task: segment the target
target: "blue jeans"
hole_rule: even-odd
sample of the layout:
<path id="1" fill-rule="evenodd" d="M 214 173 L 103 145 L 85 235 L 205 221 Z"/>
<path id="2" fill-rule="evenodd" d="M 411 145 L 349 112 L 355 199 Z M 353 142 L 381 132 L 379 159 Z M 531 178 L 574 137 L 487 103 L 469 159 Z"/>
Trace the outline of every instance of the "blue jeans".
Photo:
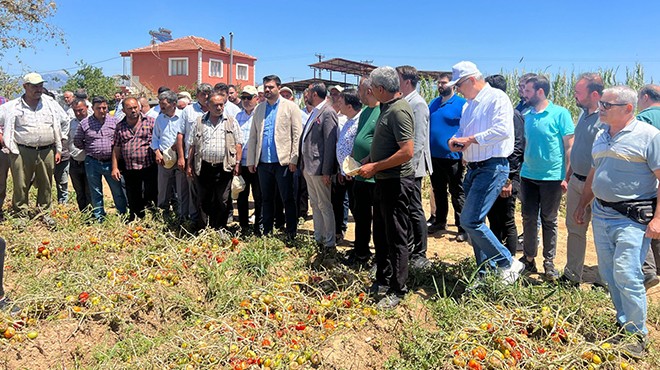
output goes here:
<path id="1" fill-rule="evenodd" d="M 598 261 L 598 266 L 601 277 L 607 284 L 617 315 L 617 320 L 628 332 L 648 335 L 648 330 L 645 324 L 647 315 L 647 300 L 645 288 L 643 284 L 644 278 L 642 271 L 642 265 L 648 252 L 651 239 L 644 237 L 646 226 L 633 221 L 609 207 L 604 207 L 596 199 L 592 205 L 592 226 Z"/>
<path id="2" fill-rule="evenodd" d="M 463 184 L 465 195 L 465 200 L 460 217 L 460 225 L 469 235 L 474 251 L 477 265 L 482 273 L 486 266 L 506 268 L 510 266 L 512 259 L 511 253 L 497 238 L 485 223 L 485 218 L 499 195 L 508 177 L 509 167 L 507 159 L 498 157 L 486 160 L 473 167 L 469 166 Z"/>
<path id="3" fill-rule="evenodd" d="M 88 155 L 85 160 L 85 170 L 91 195 L 92 213 L 97 220 L 102 220 L 106 214 L 104 209 L 104 205 L 102 187 L 102 177 L 104 177 L 110 188 L 111 192 L 117 211 L 121 214 L 127 213 L 127 202 L 121 182 L 114 180 L 111 176 L 111 161 L 100 161 Z"/>

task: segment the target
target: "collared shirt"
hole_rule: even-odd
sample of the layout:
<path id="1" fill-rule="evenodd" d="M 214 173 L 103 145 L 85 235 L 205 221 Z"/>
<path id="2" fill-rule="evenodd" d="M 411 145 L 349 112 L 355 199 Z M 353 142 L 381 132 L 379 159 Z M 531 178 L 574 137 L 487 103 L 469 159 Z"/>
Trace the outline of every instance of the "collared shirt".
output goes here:
<path id="1" fill-rule="evenodd" d="M 133 126 L 129 125 L 125 117 L 118 123 L 114 140 L 114 146 L 120 148 L 122 157 L 124 159 L 127 170 L 138 170 L 150 167 L 155 163 L 155 156 L 154 151 L 150 148 L 155 122 L 153 118 L 144 116 L 140 116 L 137 123 Z"/>
<path id="2" fill-rule="evenodd" d="M 575 127 L 574 140 L 570 156 L 570 165 L 573 173 L 586 177 L 591 169 L 592 159 L 591 153 L 595 137 L 600 128 L 600 124 L 598 110 L 590 114 L 586 111 L 582 112 Z"/>
<path id="3" fill-rule="evenodd" d="M 275 135 L 275 126 L 277 113 L 281 97 L 272 105 L 267 101 L 266 102 L 265 118 L 263 124 L 263 136 L 260 159 L 260 162 L 267 163 L 278 163 L 279 161 L 276 150 Z"/>
<path id="4" fill-rule="evenodd" d="M 400 149 L 399 143 L 414 140 L 414 121 L 412 109 L 405 99 L 397 98 L 389 102 L 380 104 L 381 111 L 377 121 L 373 137 L 373 141 L 374 145 L 371 145 L 370 158 L 372 162 L 377 162 L 389 158 Z M 415 172 L 411 159 L 397 166 L 375 173 L 376 181 L 387 179 L 401 178 L 413 176 Z"/>
<path id="5" fill-rule="evenodd" d="M 158 149 L 163 152 L 175 144 L 178 133 L 185 133 L 183 118 L 182 120 L 182 110 L 176 108 L 172 118 L 163 113 L 159 114 L 155 121 L 151 146 L 154 151 Z"/>
<path id="6" fill-rule="evenodd" d="M 352 150 L 352 156 L 356 161 L 360 162 L 370 154 L 376 123 L 380 114 L 380 105 L 373 107 L 374 108 L 366 106 L 361 112 L 358 122 L 356 135 Z M 360 176 L 356 176 L 354 180 L 374 183 L 375 182 L 373 178 L 366 179 Z"/>
<path id="7" fill-rule="evenodd" d="M 552 181 L 563 180 L 566 172 L 566 154 L 564 144 L 564 138 L 573 135 L 575 127 L 570 114 L 566 108 L 556 105 L 549 101 L 547 105 L 542 111 L 538 112 L 532 107 L 525 116 L 525 134 L 526 144 L 523 163 L 520 176 L 535 180 Z"/>
<path id="8" fill-rule="evenodd" d="M 659 129 L 660 129 L 660 106 L 652 106 L 645 109 L 638 113 L 637 118 L 638 120 L 646 122 L 650 124 Z"/>
<path id="9" fill-rule="evenodd" d="M 511 102 L 505 92 L 486 84 L 474 99 L 468 101 L 460 121 L 460 125 L 455 137 L 467 137 L 474 136 L 477 143 L 470 144 L 463 152 L 463 159 L 468 162 L 479 162 L 495 157 L 507 158 L 513 151 L 514 143 L 513 108 Z"/>
<path id="10" fill-rule="evenodd" d="M 235 104 L 227 100 L 227 101 L 224 108 L 224 114 L 228 117 L 236 118 L 237 114 L 241 112 L 241 108 L 240 108 Z"/>
<path id="11" fill-rule="evenodd" d="M 461 152 L 453 152 L 449 149 L 448 140 L 454 136 L 459 129 L 460 119 L 467 100 L 457 94 L 453 94 L 449 99 L 445 101 L 442 96 L 435 99 L 429 104 L 430 118 L 430 132 L 429 137 L 431 156 L 434 158 L 439 158 L 459 160 L 461 157 Z"/>
<path id="12" fill-rule="evenodd" d="M 34 110 L 21 98 L 15 115 L 14 140 L 16 144 L 24 145 L 34 147 L 44 146 L 56 144 L 58 148 L 58 153 L 62 151 L 61 141 L 61 124 L 67 121 L 67 117 L 59 105 L 56 107 L 47 105 L 45 98 L 53 100 L 49 97 L 42 97 Z M 56 135 L 56 130 L 60 130 L 59 135 Z M 54 124 L 57 119 L 59 125 Z"/>
<path id="13" fill-rule="evenodd" d="M 615 202 L 656 198 L 658 182 L 653 171 L 660 169 L 660 131 L 652 126 L 635 119 L 613 137 L 610 135 L 608 125 L 603 124 L 594 142 L 592 154 L 595 171 L 592 187 L 595 197 L 610 202 Z"/>
<path id="14" fill-rule="evenodd" d="M 160 106 L 157 104 L 149 110 L 146 114 L 146 116 L 156 119 L 160 113 Z"/>
<path id="15" fill-rule="evenodd" d="M 355 117 L 348 119 L 340 131 L 338 137 L 336 148 L 336 155 L 342 175 L 346 175 L 343 169 L 342 165 L 345 159 L 350 156 L 352 152 L 356 134 L 357 134 L 357 122 L 359 121 L 361 112 L 358 112 Z"/>
<path id="16" fill-rule="evenodd" d="M 212 164 L 218 164 L 223 162 L 225 154 L 225 137 L 226 133 L 225 128 L 226 122 L 229 118 L 223 113 L 222 117 L 215 126 L 211 121 L 209 114 L 205 114 L 202 118 L 202 126 L 204 131 L 201 136 L 201 146 L 199 150 L 202 160 Z M 243 143 L 240 127 L 235 119 L 231 119 L 233 126 L 232 131 L 236 145 Z M 193 130 L 193 135 L 195 135 L 197 128 L 196 124 Z"/>
<path id="17" fill-rule="evenodd" d="M 196 102 L 184 108 L 182 115 L 184 127 L 184 132 L 182 132 L 184 135 L 184 155 L 187 159 L 189 154 L 189 149 L 191 145 L 193 140 L 193 136 L 191 135 L 193 126 L 196 125 L 197 118 L 203 116 L 205 112 L 199 102 Z"/>
<path id="18" fill-rule="evenodd" d="M 75 116 L 69 123 L 69 135 L 68 146 L 70 157 L 79 162 L 84 161 L 86 154 L 84 150 L 79 148 L 74 145 L 74 137 L 77 132 L 80 122 Z"/>
<path id="19" fill-rule="evenodd" d="M 101 161 L 107 161 L 111 159 L 112 147 L 117 124 L 117 120 L 112 116 L 107 114 L 103 123 L 98 120 L 94 115 L 85 118 L 79 125 L 74 138 L 74 145 L 80 149 L 84 149 L 87 155 Z"/>
<path id="20" fill-rule="evenodd" d="M 236 117 L 237 124 L 240 126 L 243 142 L 241 163 L 242 167 L 247 165 L 247 152 L 250 132 L 254 113 L 254 108 L 252 112 L 250 115 L 245 110 L 241 110 Z"/>

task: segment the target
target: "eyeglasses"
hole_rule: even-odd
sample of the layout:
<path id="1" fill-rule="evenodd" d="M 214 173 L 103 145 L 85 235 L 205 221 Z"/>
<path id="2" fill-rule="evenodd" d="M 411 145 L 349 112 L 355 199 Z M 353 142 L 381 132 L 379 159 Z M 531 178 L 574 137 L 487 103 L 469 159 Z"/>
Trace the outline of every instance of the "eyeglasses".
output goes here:
<path id="1" fill-rule="evenodd" d="M 612 103 L 601 101 L 598 102 L 598 103 L 600 107 L 604 109 L 604 110 L 608 110 L 612 108 L 614 106 L 626 106 L 629 104 L 627 103 Z"/>
<path id="2" fill-rule="evenodd" d="M 455 86 L 458 88 L 459 88 L 466 82 L 470 80 L 470 77 L 468 77 L 462 81 L 460 81 L 456 82 Z"/>
<path id="3" fill-rule="evenodd" d="M 250 100 L 255 96 L 241 96 L 240 99 L 243 100 Z"/>

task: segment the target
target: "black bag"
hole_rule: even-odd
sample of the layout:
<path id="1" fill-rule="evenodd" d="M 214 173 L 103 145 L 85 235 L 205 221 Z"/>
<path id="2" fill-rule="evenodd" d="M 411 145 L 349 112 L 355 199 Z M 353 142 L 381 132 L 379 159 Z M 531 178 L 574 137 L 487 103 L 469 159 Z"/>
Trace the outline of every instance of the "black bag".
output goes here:
<path id="1" fill-rule="evenodd" d="M 614 209 L 623 215 L 638 223 L 645 225 L 648 225 L 653 218 L 656 208 L 657 199 L 654 199 L 619 202 L 608 202 L 598 199 L 601 205 Z"/>

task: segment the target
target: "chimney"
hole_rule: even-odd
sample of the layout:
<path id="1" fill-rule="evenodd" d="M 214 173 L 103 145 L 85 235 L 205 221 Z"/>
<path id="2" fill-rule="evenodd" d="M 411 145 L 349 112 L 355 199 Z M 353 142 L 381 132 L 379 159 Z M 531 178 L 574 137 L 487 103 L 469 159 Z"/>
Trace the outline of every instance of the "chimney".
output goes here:
<path id="1" fill-rule="evenodd" d="M 226 51 L 226 43 L 225 38 L 223 35 L 220 40 L 220 48 L 222 51 Z"/>

